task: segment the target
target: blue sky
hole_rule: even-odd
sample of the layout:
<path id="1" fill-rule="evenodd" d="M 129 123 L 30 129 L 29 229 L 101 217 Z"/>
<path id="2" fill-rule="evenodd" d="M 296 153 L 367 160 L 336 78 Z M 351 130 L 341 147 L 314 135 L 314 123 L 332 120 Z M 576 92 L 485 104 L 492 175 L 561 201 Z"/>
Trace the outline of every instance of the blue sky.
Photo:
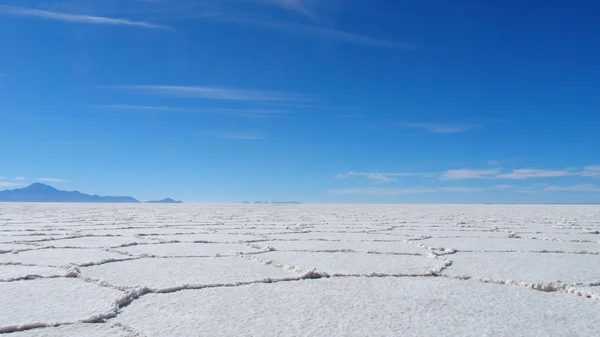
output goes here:
<path id="1" fill-rule="evenodd" d="M 370 0 L 0 0 L 0 189 L 13 189 L 41 180 L 62 189 L 109 195 L 131 195 L 143 200 L 170 196 L 190 202 L 216 203 L 262 200 L 297 200 L 310 203 L 488 203 L 600 202 L 600 94 L 600 49 L 595 42 L 600 33 L 599 8 L 593 1 L 516 1 Z"/>

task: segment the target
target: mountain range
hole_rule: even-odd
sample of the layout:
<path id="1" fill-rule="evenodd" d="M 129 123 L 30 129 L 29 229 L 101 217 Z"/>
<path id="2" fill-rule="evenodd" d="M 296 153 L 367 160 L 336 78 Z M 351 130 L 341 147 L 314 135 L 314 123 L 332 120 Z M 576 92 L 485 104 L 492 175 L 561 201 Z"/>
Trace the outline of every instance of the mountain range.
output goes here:
<path id="1" fill-rule="evenodd" d="M 34 183 L 24 188 L 4 191 L 0 191 L 0 202 L 64 202 L 87 203 L 142 203 L 138 200 L 129 196 L 107 196 L 91 195 L 75 191 L 61 191 L 51 186 L 40 183 Z M 149 203 L 181 203 L 169 198 L 158 201 L 153 201 Z"/>
<path id="2" fill-rule="evenodd" d="M 175 200 L 171 198 L 168 198 L 164 199 L 156 201 L 156 200 L 148 201 L 145 203 L 158 204 L 181 204 L 184 202 L 177 200 Z"/>

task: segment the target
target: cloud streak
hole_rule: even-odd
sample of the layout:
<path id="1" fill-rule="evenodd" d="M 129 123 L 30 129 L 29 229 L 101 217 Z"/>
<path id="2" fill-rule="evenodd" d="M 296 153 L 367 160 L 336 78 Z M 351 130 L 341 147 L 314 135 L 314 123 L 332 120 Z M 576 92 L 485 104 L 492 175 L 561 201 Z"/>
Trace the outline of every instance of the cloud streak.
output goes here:
<path id="1" fill-rule="evenodd" d="M 312 19 L 316 19 L 317 17 L 316 13 L 310 10 L 308 6 L 304 0 L 254 0 L 255 2 L 265 4 L 269 4 L 291 11 L 301 15 Z"/>
<path id="2" fill-rule="evenodd" d="M 306 25 L 280 21 L 266 20 L 261 20 L 244 17 L 225 15 L 220 15 L 206 18 L 209 20 L 233 23 L 261 28 L 306 38 L 327 40 L 350 44 L 361 45 L 365 46 L 391 48 L 406 50 L 413 50 L 418 48 L 415 45 L 407 42 L 401 42 L 379 38 L 341 30 L 310 25 Z"/>
<path id="3" fill-rule="evenodd" d="M 600 165 L 594 165 L 592 166 L 586 166 L 580 174 L 581 176 L 585 177 L 600 178 Z"/>
<path id="4" fill-rule="evenodd" d="M 67 180 L 59 178 L 39 178 L 35 180 L 39 182 L 56 183 L 66 183 L 67 181 Z"/>
<path id="5" fill-rule="evenodd" d="M 477 127 L 477 125 L 467 124 L 441 124 L 425 123 L 403 122 L 399 122 L 394 125 L 410 128 L 422 129 L 427 131 L 431 133 L 442 134 L 450 134 L 466 132 L 471 130 Z"/>
<path id="6" fill-rule="evenodd" d="M 550 170 L 528 169 L 517 169 L 509 173 L 497 175 L 493 178 L 500 179 L 519 179 L 542 178 L 546 178 L 563 177 L 573 175 L 573 172 L 566 170 Z"/>
<path id="7" fill-rule="evenodd" d="M 261 140 L 265 138 L 262 134 L 257 133 L 253 132 L 233 131 L 206 131 L 202 132 L 192 132 L 186 133 L 190 136 L 196 136 L 218 138 L 222 139 L 241 140 L 251 141 L 256 140 Z"/>
<path id="8" fill-rule="evenodd" d="M 541 192 L 600 192 L 600 186 L 595 185 L 591 184 L 578 184 L 580 185 L 564 186 L 548 186 L 541 189 Z"/>
<path id="9" fill-rule="evenodd" d="M 20 183 L 10 182 L 4 182 L 0 181 L 0 187 L 15 187 L 22 186 L 24 185 Z"/>
<path id="10" fill-rule="evenodd" d="M 220 138 L 226 139 L 243 140 L 259 140 L 264 139 L 264 136 L 258 134 L 248 133 L 228 133 L 224 132 L 226 133 L 217 133 L 213 134 L 215 137 Z"/>
<path id="11" fill-rule="evenodd" d="M 552 178 L 572 176 L 578 175 L 586 177 L 587 176 L 594 176 L 595 171 L 589 170 L 581 172 L 576 172 L 569 170 L 552 170 L 530 169 L 516 169 L 502 174 L 502 168 L 497 168 L 493 169 L 486 169 L 480 170 L 466 169 L 452 170 L 444 172 L 439 179 L 446 180 L 480 179 L 497 179 L 518 180 L 542 178 Z"/>
<path id="12" fill-rule="evenodd" d="M 485 188 L 457 187 L 442 187 L 438 188 L 365 188 L 343 189 L 331 190 L 330 193 L 340 195 L 362 195 L 385 196 L 399 195 L 416 194 L 420 194 L 442 192 L 469 193 L 485 191 Z"/>
<path id="13" fill-rule="evenodd" d="M 451 180 L 474 179 L 478 179 L 493 178 L 493 176 L 497 174 L 501 171 L 500 167 L 495 169 L 478 170 L 468 169 L 450 170 L 445 172 L 441 175 L 440 179 L 445 180 Z"/>
<path id="14" fill-rule="evenodd" d="M 19 7 L 3 5 L 0 5 L 0 14 L 16 16 L 31 17 L 49 20 L 97 25 L 130 26 L 142 28 L 169 30 L 173 28 L 169 26 L 155 24 L 141 21 L 135 21 L 124 19 L 76 14 L 57 12 Z"/>
<path id="15" fill-rule="evenodd" d="M 207 109 L 189 109 L 185 108 L 161 106 L 113 105 L 94 105 L 93 108 L 123 110 L 145 111 L 160 112 L 178 112 L 189 113 L 210 114 L 234 116 L 249 118 L 269 118 L 275 116 L 288 115 L 294 113 L 286 110 L 268 109 L 229 109 L 225 108 Z"/>
<path id="16" fill-rule="evenodd" d="M 157 85 L 135 85 L 131 86 L 119 86 L 114 88 L 125 90 L 136 91 L 148 94 L 154 94 L 174 97 L 189 98 L 223 100 L 240 101 L 269 102 L 302 102 L 313 101 L 314 98 L 304 95 L 289 93 L 264 91 L 237 89 L 201 86 L 179 86 Z"/>
<path id="17" fill-rule="evenodd" d="M 428 178 L 437 178 L 440 180 L 458 180 L 481 179 L 512 180 L 519 180 L 549 178 L 574 177 L 578 176 L 585 178 L 600 178 L 600 166 L 596 165 L 592 166 L 587 166 L 580 170 L 573 169 L 555 170 L 531 169 L 518 169 L 503 171 L 501 167 L 496 168 L 482 169 L 462 169 L 450 170 L 440 173 L 391 173 L 369 172 L 359 172 L 351 171 L 334 176 L 339 179 L 360 178 L 382 183 L 388 183 L 396 181 L 398 177 L 405 177 L 414 176 Z"/>
<path id="18" fill-rule="evenodd" d="M 421 177 L 428 177 L 435 176 L 435 174 L 429 173 L 388 173 L 366 172 L 358 172 L 351 171 L 335 175 L 337 179 L 341 179 L 360 178 L 369 180 L 381 183 L 387 183 L 395 181 L 400 177 L 412 177 L 416 176 Z"/>
<path id="19" fill-rule="evenodd" d="M 173 107 L 155 106 L 132 105 L 95 105 L 91 107 L 105 109 L 133 110 L 137 110 L 156 111 L 167 111 L 182 112 L 187 110 Z"/>

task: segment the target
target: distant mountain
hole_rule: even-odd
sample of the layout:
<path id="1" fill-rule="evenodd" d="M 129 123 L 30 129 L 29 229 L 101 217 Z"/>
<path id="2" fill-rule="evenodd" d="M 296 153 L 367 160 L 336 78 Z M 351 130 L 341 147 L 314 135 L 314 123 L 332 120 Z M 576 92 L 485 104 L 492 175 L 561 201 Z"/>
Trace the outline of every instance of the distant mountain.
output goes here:
<path id="1" fill-rule="evenodd" d="M 254 204 L 265 204 L 284 205 L 293 205 L 302 204 L 302 202 L 294 201 L 273 201 L 269 203 L 270 202 L 255 201 Z M 245 201 L 241 203 L 244 204 L 252 204 L 248 201 Z"/>
<path id="2" fill-rule="evenodd" d="M 156 201 L 156 200 L 148 201 L 145 203 L 156 204 L 183 204 L 183 202 L 181 201 L 176 200 L 169 198 L 165 198 L 167 199 L 164 199 Z"/>
<path id="3" fill-rule="evenodd" d="M 124 196 L 102 196 L 85 194 L 78 191 L 62 191 L 50 186 L 40 183 L 36 183 L 21 189 L 8 190 L 4 191 L 0 191 L 0 202 L 70 202 L 93 203 L 139 203 L 141 202 L 132 197 Z"/>

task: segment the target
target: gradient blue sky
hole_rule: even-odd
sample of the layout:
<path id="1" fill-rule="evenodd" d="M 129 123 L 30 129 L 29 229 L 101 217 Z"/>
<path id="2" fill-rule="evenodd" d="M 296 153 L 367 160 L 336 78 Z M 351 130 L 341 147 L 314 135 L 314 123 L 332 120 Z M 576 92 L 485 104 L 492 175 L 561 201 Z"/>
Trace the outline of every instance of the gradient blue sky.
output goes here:
<path id="1" fill-rule="evenodd" d="M 600 7 L 595 1 L 343 0 L 0 0 L 0 189 L 17 188 L 39 180 L 59 188 L 108 195 L 131 195 L 143 200 L 170 196 L 190 202 L 240 202 L 246 200 L 297 200 L 310 203 L 461 203 L 600 202 L 600 47 Z"/>

